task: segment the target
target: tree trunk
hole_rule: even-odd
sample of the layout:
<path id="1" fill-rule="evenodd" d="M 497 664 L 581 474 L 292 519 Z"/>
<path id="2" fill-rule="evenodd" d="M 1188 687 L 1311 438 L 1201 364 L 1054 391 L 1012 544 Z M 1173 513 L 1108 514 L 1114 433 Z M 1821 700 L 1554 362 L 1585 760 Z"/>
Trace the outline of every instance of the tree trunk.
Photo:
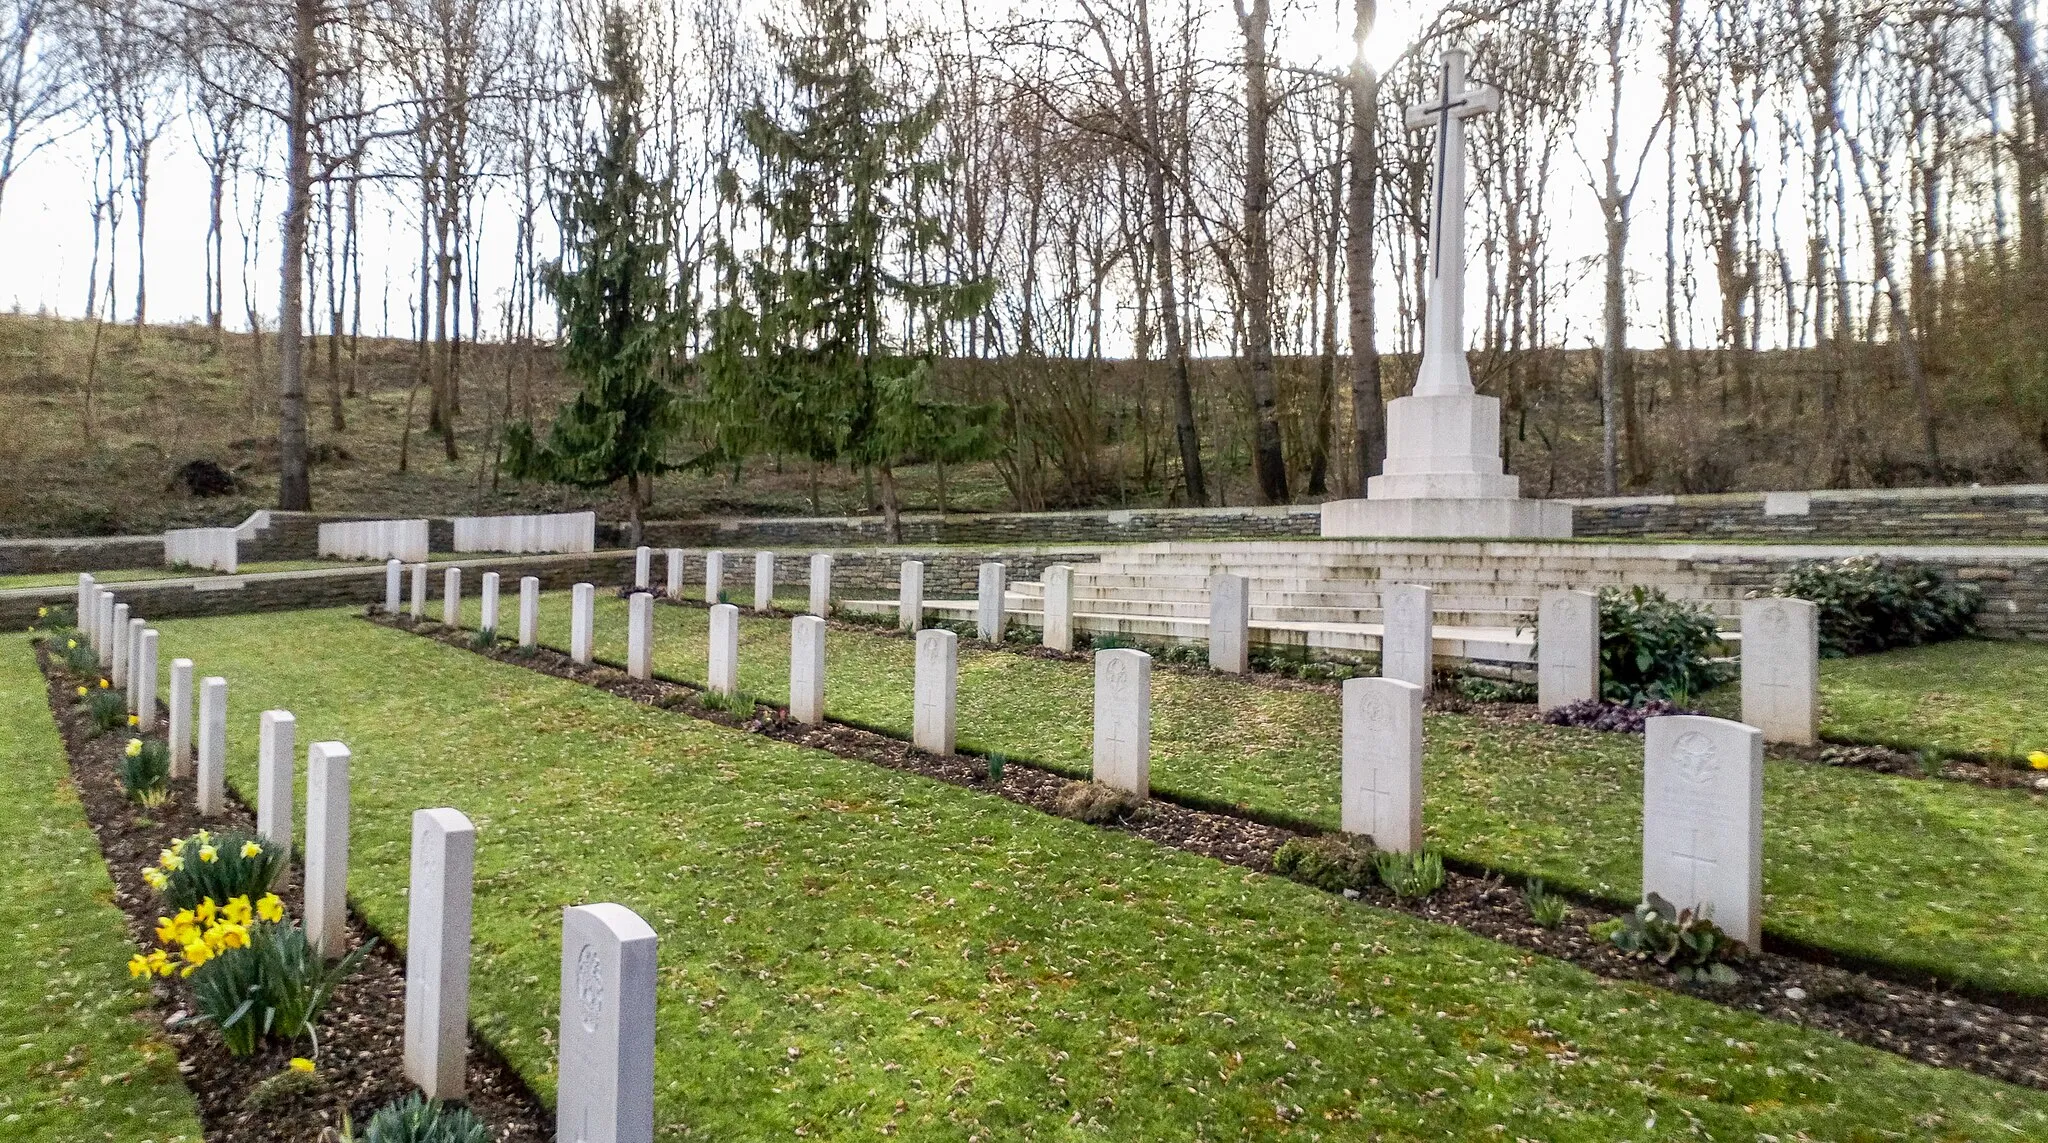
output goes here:
<path id="1" fill-rule="evenodd" d="M 890 544 L 902 544 L 902 530 L 897 488 L 892 466 L 886 462 L 878 465 L 886 536 Z"/>
<path id="2" fill-rule="evenodd" d="M 288 63 L 287 201 L 284 213 L 279 341 L 280 379 L 279 398 L 279 509 L 305 511 L 311 510 L 303 362 L 304 281 L 311 171 L 311 90 L 315 66 L 315 26 L 318 0 L 294 0 L 293 50 Z"/>
<path id="3" fill-rule="evenodd" d="M 1617 419 L 1617 391 L 1624 366 L 1621 359 L 1626 352 L 1626 322 L 1623 262 L 1627 236 L 1625 206 L 1602 204 L 1605 211 L 1606 253 L 1603 314 L 1604 342 L 1601 358 L 1600 391 L 1602 426 L 1603 489 L 1608 496 L 1618 495 Z"/>
<path id="4" fill-rule="evenodd" d="M 1254 420 L 1254 459 L 1255 485 L 1260 503 L 1281 504 L 1290 499 L 1277 406 L 1277 385 L 1273 358 L 1272 261 L 1268 219 L 1272 194 L 1269 135 L 1271 112 L 1267 63 L 1267 37 L 1270 20 L 1270 0 L 1252 0 L 1248 9 L 1240 2 L 1238 10 L 1244 38 L 1246 75 L 1246 169 L 1243 199 L 1246 269 L 1247 346 Z"/>
<path id="5" fill-rule="evenodd" d="M 1174 238 L 1167 197 L 1167 179 L 1160 92 L 1146 0 L 1139 0 L 1137 25 L 1144 106 L 1142 110 L 1144 141 L 1142 149 L 1147 183 L 1147 199 L 1154 266 L 1158 278 L 1162 339 L 1173 377 L 1176 435 L 1185 489 L 1190 506 L 1205 506 L 1208 502 L 1193 404 L 1189 362 L 1182 328 L 1178 286 L 1175 279 Z"/>
<path id="6" fill-rule="evenodd" d="M 1375 286 L 1374 282 L 1376 191 L 1378 154 L 1376 134 L 1379 78 L 1365 61 L 1362 46 L 1376 17 L 1376 0 L 1356 0 L 1356 38 L 1360 47 L 1350 74 L 1351 122 L 1350 126 L 1346 256 L 1349 305 L 1350 368 L 1356 495 L 1364 497 L 1369 479 L 1385 464 L 1386 436 L 1380 358 L 1376 343 Z"/>

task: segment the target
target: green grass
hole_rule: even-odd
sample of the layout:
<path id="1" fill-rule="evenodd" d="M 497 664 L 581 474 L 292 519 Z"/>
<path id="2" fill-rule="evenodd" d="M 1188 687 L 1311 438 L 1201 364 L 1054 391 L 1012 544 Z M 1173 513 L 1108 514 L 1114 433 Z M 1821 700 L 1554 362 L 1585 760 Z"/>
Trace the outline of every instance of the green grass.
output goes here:
<path id="1" fill-rule="evenodd" d="M 201 1132 L 192 1098 L 177 1074 L 173 1050 L 154 1035 L 146 987 L 131 980 L 124 964 L 134 952 L 112 900 L 113 887 L 70 782 L 65 756 L 27 640 L 15 637 L 0 644 L 0 836 L 7 839 L 8 858 L 0 867 L 0 931 L 8 935 L 8 971 L 0 975 L 0 1138 L 13 1143 L 71 1143 L 82 1140 L 198 1140 Z"/>
<path id="2" fill-rule="evenodd" d="M 1767 932 L 1961 984 L 2040 996 L 2048 995 L 2048 821 L 2039 800 L 2020 793 L 1770 761 L 1765 774 L 1765 912 Z M 1641 738 L 1435 714 L 1426 725 L 1426 823 L 1432 843 L 1451 857 L 1617 900 L 1631 900 L 1640 888 Z M 1212 676 L 1161 671 L 1154 676 L 1152 783 L 1157 791 L 1330 829 L 1338 825 L 1341 711 L 1335 695 L 1271 690 Z M 963 748 L 1039 761 L 1079 774 L 1091 764 L 1091 667 L 968 648 L 960 654 L 959 741 Z M 836 630 L 829 637 L 827 707 L 833 717 L 909 735 L 914 648 L 908 639 Z M 787 701 L 788 622 L 742 617 L 741 688 L 768 701 Z M 705 678 L 709 619 L 702 609 L 657 608 L 656 666 L 691 682 Z M 600 656 L 624 659 L 625 603 L 601 596 L 597 646 Z M 542 641 L 567 646 L 568 599 L 552 595 L 543 599 Z"/>
<path id="3" fill-rule="evenodd" d="M 326 612 L 169 622 L 166 646 L 230 678 L 230 781 L 253 793 L 257 711 L 293 709 L 302 741 L 337 738 L 353 749 L 352 895 L 372 923 L 395 933 L 404 925 L 410 812 L 453 804 L 479 822 L 472 1018 L 538 1090 L 550 1094 L 562 906 L 616 899 L 644 915 L 661 936 L 656 1086 L 661 1138 L 1101 1139 L 1668 1140 L 1701 1138 L 2002 1139 L 2048 1131 L 2048 1094 L 1921 1066 L 1832 1038 L 1639 986 L 1620 985 L 1471 936 L 905 774 L 746 736 Z"/>
<path id="4" fill-rule="evenodd" d="M 103 584 L 212 576 L 223 574 L 211 569 L 153 567 L 115 570 L 94 573 L 96 583 Z M 378 566 L 382 561 L 315 560 L 263 561 L 240 564 L 237 574 L 246 574 Z M 0 590 L 77 585 L 77 572 L 40 573 L 0 576 Z"/>
<path id="5" fill-rule="evenodd" d="M 2009 641 L 1961 640 L 1821 662 L 1822 734 L 1826 739 L 2000 760 L 2020 760 L 2033 751 L 2048 750 L 2048 644 Z M 1707 700 L 1717 711 L 1733 716 L 1740 708 L 1739 686 L 1717 689 Z"/>

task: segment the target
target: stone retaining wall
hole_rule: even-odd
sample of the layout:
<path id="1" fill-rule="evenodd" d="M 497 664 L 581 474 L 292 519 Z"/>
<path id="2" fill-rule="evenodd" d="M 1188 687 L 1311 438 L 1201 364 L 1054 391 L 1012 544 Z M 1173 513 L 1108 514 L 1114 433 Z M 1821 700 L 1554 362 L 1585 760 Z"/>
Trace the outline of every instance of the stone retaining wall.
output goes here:
<path id="1" fill-rule="evenodd" d="M 1001 546 L 1144 543 L 1153 541 L 1317 536 L 1320 528 L 1320 505 L 1293 505 L 1268 508 L 1149 509 L 953 515 L 915 514 L 901 517 L 904 545 L 958 544 Z M 644 524 L 644 542 L 653 547 L 861 547 L 887 543 L 880 517 L 793 517 L 726 520 L 655 521 Z M 625 543 L 625 525 L 600 525 L 600 542 Z"/>
<path id="2" fill-rule="evenodd" d="M 1692 496 L 1665 496 L 1573 501 L 1575 536 L 1582 538 L 1649 538 L 1814 540 L 1819 541 L 1863 540 L 1916 543 L 1949 541 L 1971 543 L 2019 540 L 2048 540 L 2048 485 L 1960 489 L 1829 490 L 1806 493 L 1744 493 Z"/>

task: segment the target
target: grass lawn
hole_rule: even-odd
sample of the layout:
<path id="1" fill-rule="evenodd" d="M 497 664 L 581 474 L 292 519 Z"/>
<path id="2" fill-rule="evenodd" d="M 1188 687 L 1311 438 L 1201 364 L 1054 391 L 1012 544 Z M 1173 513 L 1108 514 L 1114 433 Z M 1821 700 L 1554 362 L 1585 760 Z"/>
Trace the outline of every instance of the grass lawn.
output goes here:
<path id="1" fill-rule="evenodd" d="M 119 583 L 210 576 L 224 574 L 208 569 L 154 567 L 94 572 L 95 582 L 104 585 Z M 381 561 L 316 560 L 248 562 L 240 564 L 237 574 L 247 574 L 373 566 L 381 565 Z M 77 585 L 77 572 L 39 573 L 0 576 L 0 590 Z"/>
<path id="2" fill-rule="evenodd" d="M 2040 799 L 2019 793 L 1772 761 L 1765 775 L 1766 928 L 1785 937 L 1983 987 L 2048 996 L 2048 816 Z M 1434 714 L 1426 724 L 1427 825 L 1432 842 L 1450 856 L 1616 899 L 1632 900 L 1640 885 L 1641 738 Z M 1270 690 L 1215 676 L 1162 671 L 1154 675 L 1154 789 L 1334 828 L 1338 822 L 1341 711 L 1334 695 Z M 1091 753 L 1091 667 L 977 649 L 962 650 L 958 738 L 962 746 L 1086 772 Z M 908 737 L 914 648 L 906 639 L 836 630 L 829 637 L 827 707 L 831 715 Z M 788 622 L 742 617 L 741 686 L 765 699 L 786 700 Z M 706 671 L 708 612 L 660 606 L 655 654 L 658 670 L 700 682 Z M 624 659 L 625 602 L 600 595 L 598 654 Z M 543 597 L 542 641 L 567 646 L 567 594 Z"/>
<path id="3" fill-rule="evenodd" d="M 166 649 L 230 679 L 230 781 L 253 793 L 257 712 L 271 706 L 295 711 L 301 742 L 337 738 L 353 748 L 352 895 L 375 925 L 403 931 L 411 810 L 456 805 L 479 822 L 472 1014 L 478 1026 L 540 1090 L 550 1092 L 562 906 L 615 899 L 643 914 L 662 937 L 656 1115 L 661 1138 L 1174 1139 L 1243 1138 L 1645 1140 L 1709 1138 L 2004 1139 L 2048 1132 L 2048 1094 L 1919 1065 L 1831 1038 L 1638 986 L 1610 985 L 1564 964 L 935 782 L 731 732 L 324 611 L 169 622 Z"/>
<path id="4" fill-rule="evenodd" d="M 133 953 L 97 844 L 70 785 L 64 752 L 28 642 L 19 636 L 0 643 L 0 836 L 8 839 L 8 860 L 0 865 L 0 929 L 9 939 L 8 971 L 0 976 L 0 1138 L 13 1143 L 72 1143 L 83 1140 L 200 1140 L 194 1101 L 178 1076 L 173 1050 L 154 1035 L 145 987 L 131 982 L 125 963 Z"/>

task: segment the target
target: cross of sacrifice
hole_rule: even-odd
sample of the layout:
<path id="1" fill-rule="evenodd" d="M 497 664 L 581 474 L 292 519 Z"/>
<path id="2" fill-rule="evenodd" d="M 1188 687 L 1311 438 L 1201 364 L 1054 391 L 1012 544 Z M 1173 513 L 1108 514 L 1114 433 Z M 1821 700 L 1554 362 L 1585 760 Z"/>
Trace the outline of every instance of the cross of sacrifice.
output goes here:
<path id="1" fill-rule="evenodd" d="M 1702 830 L 1695 825 L 1684 832 L 1689 844 L 1672 847 L 1670 856 L 1684 863 L 1690 876 L 1688 900 L 1673 902 L 1678 909 L 1696 908 L 1703 903 L 1701 879 L 1718 863 L 1716 858 L 1707 856 L 1708 847 L 1702 844 Z"/>
<path id="2" fill-rule="evenodd" d="M 1406 109 L 1405 122 L 1410 130 L 1433 129 L 1437 132 L 1431 224 L 1430 288 L 1427 306 L 1423 361 L 1414 391 L 1420 395 L 1473 393 L 1466 357 L 1462 329 L 1464 247 L 1465 155 L 1465 119 L 1498 110 L 1499 92 L 1488 85 L 1467 86 L 1466 71 L 1471 51 L 1459 45 L 1445 50 L 1437 100 Z"/>

